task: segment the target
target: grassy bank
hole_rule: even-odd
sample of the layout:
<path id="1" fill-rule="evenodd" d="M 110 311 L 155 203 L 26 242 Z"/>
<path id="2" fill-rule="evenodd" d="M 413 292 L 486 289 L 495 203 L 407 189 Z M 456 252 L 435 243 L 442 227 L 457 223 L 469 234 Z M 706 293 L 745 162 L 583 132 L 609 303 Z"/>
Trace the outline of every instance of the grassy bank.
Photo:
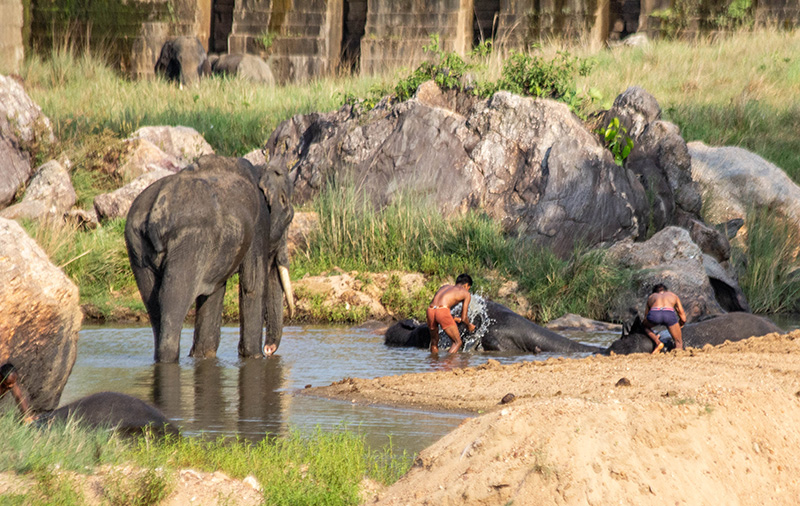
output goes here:
<path id="1" fill-rule="evenodd" d="M 502 82 L 506 88 L 524 87 L 531 62 L 550 61 L 566 48 L 576 59 L 562 59 L 548 71 L 558 79 L 553 91 L 585 117 L 611 104 L 615 96 L 631 85 L 642 86 L 657 98 L 667 119 L 679 125 L 687 141 L 698 140 L 717 145 L 742 145 L 784 168 L 796 182 L 800 177 L 800 108 L 797 98 L 800 87 L 800 34 L 766 30 L 753 33 L 742 31 L 714 41 L 656 41 L 642 48 L 620 47 L 591 53 L 581 47 L 552 43 L 520 59 L 508 74 L 503 74 L 504 56 L 497 54 L 478 54 L 469 61 L 478 65 L 468 69 L 456 61 L 447 63 L 460 71 L 476 72 L 484 91 Z M 237 79 L 211 78 L 185 90 L 159 80 L 133 82 L 121 77 L 94 58 L 58 52 L 48 59 L 30 58 L 23 73 L 29 93 L 52 120 L 61 143 L 38 158 L 65 152 L 73 162 L 72 174 L 82 207 L 89 207 L 95 194 L 110 190 L 116 183 L 102 167 L 103 146 L 120 140 L 142 125 L 187 125 L 199 130 L 220 154 L 240 155 L 262 145 L 279 122 L 298 114 L 336 109 L 346 100 L 379 96 L 378 90 L 407 92 L 427 75 L 402 69 L 384 76 L 319 79 L 310 83 L 268 88 Z M 424 294 L 389 293 L 385 298 L 397 308 L 416 307 L 441 281 L 450 281 L 455 272 L 473 272 L 485 294 L 493 297 L 506 280 L 515 280 L 538 320 L 546 321 L 569 311 L 602 319 L 607 301 L 630 281 L 632 275 L 607 263 L 598 252 L 576 251 L 570 259 L 559 259 L 520 240 L 504 236 L 497 225 L 478 213 L 447 221 L 416 203 L 400 201 L 380 213 L 362 204 L 351 188 L 340 186 L 322 194 L 312 207 L 320 213 L 322 228 L 309 247 L 293 259 L 292 277 L 327 272 L 334 268 L 371 272 L 395 269 L 425 273 L 430 281 Z M 144 311 L 128 266 L 121 234 L 123 223 L 112 223 L 99 230 L 84 232 L 68 227 L 27 226 L 30 233 L 80 286 L 82 300 L 92 306 L 97 315 L 114 320 L 117 314 Z M 765 311 L 797 311 L 799 305 L 761 301 L 785 299 L 791 294 L 795 261 L 778 252 L 788 246 L 776 243 L 754 247 L 760 257 L 738 263 L 746 296 L 757 301 L 753 309 Z M 774 282 L 765 283 L 758 259 L 770 256 L 758 248 L 771 248 L 783 262 L 786 272 L 768 274 Z M 229 290 L 226 308 L 228 317 L 236 317 L 235 290 Z M 432 58 L 447 57 L 433 50 Z M 758 232 L 758 222 L 749 228 Z"/>
<path id="2" fill-rule="evenodd" d="M 333 432 L 318 432 L 307 436 L 296 432 L 281 438 L 266 438 L 255 444 L 239 440 L 211 440 L 200 438 L 161 439 L 153 437 L 123 439 L 109 432 L 87 430 L 73 422 L 40 429 L 23 425 L 14 413 L 0 415 L 0 430 L 5 435 L 0 442 L 0 472 L 9 471 L 32 478 L 35 484 L 24 492 L 0 496 L 0 503 L 10 505 L 86 505 L 86 499 L 80 486 L 80 474 L 93 474 L 102 466 L 112 466 L 107 475 L 103 494 L 104 504 L 154 505 L 171 493 L 178 470 L 190 468 L 200 471 L 221 471 L 232 478 L 242 479 L 251 474 L 262 486 L 265 505 L 354 505 L 360 502 L 359 487 L 362 480 L 368 478 L 383 484 L 391 484 L 409 469 L 412 460 L 405 454 L 395 455 L 390 445 L 376 451 L 367 447 L 362 436 L 345 429 Z M 121 468 L 132 466 L 140 471 L 134 473 L 122 473 Z"/>

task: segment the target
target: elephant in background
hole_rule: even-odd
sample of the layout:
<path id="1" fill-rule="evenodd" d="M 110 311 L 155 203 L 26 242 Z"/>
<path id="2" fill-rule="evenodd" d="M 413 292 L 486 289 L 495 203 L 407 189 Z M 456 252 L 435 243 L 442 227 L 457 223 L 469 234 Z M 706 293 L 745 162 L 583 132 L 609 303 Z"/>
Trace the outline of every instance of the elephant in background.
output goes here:
<path id="1" fill-rule="evenodd" d="M 734 342 L 751 337 L 759 337 L 773 332 L 782 333 L 781 329 L 768 319 L 750 313 L 740 312 L 733 312 L 711 317 L 698 322 L 686 324 L 682 329 L 683 346 L 688 347 L 700 348 L 707 344 L 718 345 L 728 341 Z M 622 336 L 611 344 L 607 351 L 619 354 L 644 353 L 651 353 L 655 347 L 653 342 L 646 334 L 641 319 L 637 316 L 629 329 L 623 329 Z M 671 338 L 662 338 L 666 351 L 674 349 L 675 345 Z"/>
<path id="2" fill-rule="evenodd" d="M 598 353 L 603 352 L 602 348 L 586 345 L 572 340 L 534 323 L 504 306 L 490 300 L 485 300 L 485 314 L 470 314 L 470 319 L 482 334 L 479 341 L 485 351 L 514 351 L 534 353 L 545 352 L 559 352 L 566 353 L 575 352 Z M 426 348 L 430 347 L 430 335 L 427 325 L 419 323 L 412 319 L 405 319 L 391 326 L 385 333 L 384 342 L 387 346 L 397 346 Z M 464 334 L 466 327 L 463 323 L 458 325 L 466 344 L 469 339 L 469 334 Z M 488 320 L 484 330 L 484 319 Z"/>
<path id="3" fill-rule="evenodd" d="M 141 296 L 146 306 L 154 333 L 155 349 L 154 357 L 157 362 L 178 362 L 181 328 L 192 303 L 196 303 L 196 317 L 191 357 L 214 357 L 220 341 L 220 330 L 226 281 L 235 273 L 239 273 L 240 340 L 238 350 L 242 357 L 270 355 L 276 351 L 281 339 L 283 320 L 283 294 L 288 301 L 290 318 L 294 311 L 292 290 L 288 272 L 287 230 L 294 214 L 290 201 L 293 186 L 285 168 L 252 165 L 248 160 L 206 155 L 177 174 L 160 179 L 144 190 L 131 205 L 125 229 L 125 238 L 130 261 Z M 262 349 L 262 334 L 265 325 L 266 335 Z"/>

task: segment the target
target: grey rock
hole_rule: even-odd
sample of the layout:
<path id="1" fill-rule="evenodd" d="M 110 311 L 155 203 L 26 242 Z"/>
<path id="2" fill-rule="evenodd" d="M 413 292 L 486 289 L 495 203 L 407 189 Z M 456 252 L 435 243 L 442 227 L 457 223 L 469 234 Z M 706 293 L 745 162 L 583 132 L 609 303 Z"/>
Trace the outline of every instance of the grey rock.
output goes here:
<path id="1" fill-rule="evenodd" d="M 549 100 L 536 100 L 501 92 L 484 101 L 464 101 L 438 93 L 424 84 L 416 98 L 395 105 L 383 104 L 362 115 L 347 106 L 333 113 L 298 116 L 286 121 L 275 130 L 265 146 L 270 164 L 289 165 L 295 182 L 295 204 L 310 201 L 332 174 L 347 171 L 379 207 L 401 196 L 430 204 L 435 211 L 450 215 L 470 209 L 481 209 L 500 221 L 509 233 L 523 234 L 561 254 L 568 254 L 577 240 L 591 246 L 642 235 L 648 208 L 645 192 L 634 173 L 615 165 L 610 153 L 565 105 Z"/>
<path id="2" fill-rule="evenodd" d="M 269 65 L 260 57 L 250 54 L 235 53 L 231 54 L 222 55 L 213 62 L 212 66 L 212 70 L 215 74 L 228 75 L 236 75 L 247 79 L 254 82 L 265 84 L 271 86 L 275 84 L 275 79 Z"/>
<path id="3" fill-rule="evenodd" d="M 609 319 L 616 321 L 631 321 L 637 315 L 643 318 L 646 307 L 646 300 L 652 291 L 652 286 L 657 283 L 663 283 L 681 299 L 688 321 L 693 321 L 703 316 L 723 313 L 723 309 L 717 299 L 706 269 L 706 258 L 698 246 L 692 241 L 688 231 L 682 228 L 670 226 L 660 231 L 647 241 L 640 243 L 635 243 L 630 240 L 618 243 L 608 249 L 608 254 L 626 267 L 636 269 L 639 273 L 634 284 L 639 289 L 621 295 L 615 303 L 616 307 Z"/>
<path id="4" fill-rule="evenodd" d="M 61 270 L 52 264 L 43 250 L 25 232 L 15 221 L 0 218 L 0 315 L 0 357 L 16 366 L 29 395 L 32 409 L 38 411 L 56 408 L 76 358 L 78 335 L 82 318 L 77 287 Z M 1 401 L 10 402 L 10 395 Z"/>
<path id="5" fill-rule="evenodd" d="M 31 179 L 22 201 L 5 209 L 0 212 L 0 217 L 11 219 L 17 219 L 22 218 L 34 220 L 47 219 L 61 219 L 64 215 L 75 203 L 78 198 L 72 185 L 68 171 L 57 160 L 51 160 L 40 167 Z"/>
<path id="6" fill-rule="evenodd" d="M 201 134 L 191 127 L 181 126 L 149 126 L 140 128 L 132 134 L 129 140 L 144 139 L 150 142 L 156 147 L 178 161 L 173 163 L 180 169 L 192 163 L 202 156 L 208 154 L 214 154 L 214 150 Z M 161 165 L 157 168 L 163 168 L 167 170 L 174 170 L 165 165 Z"/>
<path id="7" fill-rule="evenodd" d="M 166 41 L 161 49 L 160 55 L 155 66 L 155 73 L 164 77 L 169 80 L 178 82 L 182 85 L 188 85 L 196 82 L 203 76 L 211 74 L 211 67 L 205 50 L 199 40 L 195 37 L 182 36 Z"/>
<path id="8" fill-rule="evenodd" d="M 724 223 L 733 220 L 747 220 L 747 212 L 749 208 L 766 209 L 789 222 L 800 232 L 800 187 L 791 180 L 780 168 L 757 155 L 739 147 L 710 147 L 701 142 L 691 142 L 688 146 L 692 162 L 692 176 L 700 184 L 705 202 L 705 213 L 711 223 Z"/>
<path id="9" fill-rule="evenodd" d="M 143 174 L 135 179 L 130 183 L 112 192 L 96 196 L 94 200 L 94 209 L 100 221 L 126 217 L 133 201 L 144 189 L 157 180 L 175 173 L 171 171 L 158 169 Z"/>
<path id="10" fill-rule="evenodd" d="M 39 106 L 32 101 L 20 83 L 11 77 L 0 75 L 0 160 L 4 160 L 0 168 L 0 209 L 11 203 L 19 190 L 31 177 L 33 170 L 30 163 L 30 155 L 24 147 L 39 142 L 51 143 L 55 140 L 49 120 L 42 112 Z"/>

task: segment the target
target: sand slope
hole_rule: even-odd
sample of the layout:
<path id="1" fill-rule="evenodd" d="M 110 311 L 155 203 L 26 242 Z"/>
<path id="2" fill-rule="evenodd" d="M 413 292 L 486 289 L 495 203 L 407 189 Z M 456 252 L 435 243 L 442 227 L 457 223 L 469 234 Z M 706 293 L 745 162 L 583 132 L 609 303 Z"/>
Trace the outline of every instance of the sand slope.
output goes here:
<path id="1" fill-rule="evenodd" d="M 372 379 L 347 379 L 330 386 L 310 389 L 306 393 L 350 400 L 480 413 L 422 452 L 414 468 L 403 478 L 368 502 L 385 505 L 424 504 L 436 505 L 663 504 L 717 505 L 800 504 L 800 330 L 786 335 L 776 334 L 701 350 L 689 350 L 652 357 L 648 355 L 593 357 L 579 360 L 561 359 L 502 366 L 495 362 L 469 369 Z M 509 392 L 517 398 L 509 404 L 498 403 Z"/>

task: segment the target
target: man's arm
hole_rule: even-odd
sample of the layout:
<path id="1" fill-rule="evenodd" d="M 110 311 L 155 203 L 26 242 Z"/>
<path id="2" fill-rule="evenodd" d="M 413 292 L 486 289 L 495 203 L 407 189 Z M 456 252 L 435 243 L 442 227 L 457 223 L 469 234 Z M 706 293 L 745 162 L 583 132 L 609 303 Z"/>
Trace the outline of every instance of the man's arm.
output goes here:
<path id="1" fill-rule="evenodd" d="M 679 321 L 680 326 L 683 326 L 686 322 L 686 316 L 680 300 L 676 295 L 676 301 L 675 308 Z"/>

